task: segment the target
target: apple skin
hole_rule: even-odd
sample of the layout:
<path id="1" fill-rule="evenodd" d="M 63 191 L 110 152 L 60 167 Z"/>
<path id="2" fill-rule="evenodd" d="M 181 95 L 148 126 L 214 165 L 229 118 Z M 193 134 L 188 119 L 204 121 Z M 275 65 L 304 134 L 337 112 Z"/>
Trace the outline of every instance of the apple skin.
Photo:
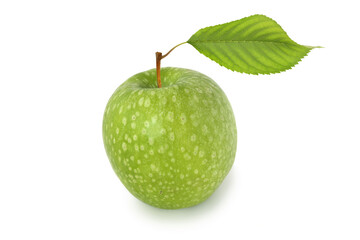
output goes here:
<path id="1" fill-rule="evenodd" d="M 157 88 L 156 75 L 156 68 L 132 76 L 119 87 L 110 98 L 106 107 L 103 122 L 103 139 L 106 152 L 113 169 L 123 184 L 135 197 L 148 204 L 162 209 L 176 209 L 194 206 L 206 200 L 220 185 L 232 167 L 235 157 L 237 142 L 237 135 L 235 119 L 231 106 L 225 94 L 213 80 L 198 72 L 188 69 L 167 67 L 161 69 L 162 88 Z"/>

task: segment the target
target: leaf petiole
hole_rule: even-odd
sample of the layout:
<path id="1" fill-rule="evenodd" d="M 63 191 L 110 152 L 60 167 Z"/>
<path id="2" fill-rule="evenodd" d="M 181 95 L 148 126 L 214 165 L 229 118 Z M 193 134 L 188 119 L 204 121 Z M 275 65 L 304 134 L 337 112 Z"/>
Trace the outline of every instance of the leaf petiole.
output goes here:
<path id="1" fill-rule="evenodd" d="M 158 88 L 161 88 L 161 77 L 160 73 L 161 59 L 162 59 L 169 55 L 174 49 L 183 44 L 187 43 L 188 42 L 184 42 L 182 43 L 181 43 L 175 46 L 171 49 L 164 55 L 163 56 L 161 52 L 156 52 L 156 64 L 157 78 L 157 82 Z"/>

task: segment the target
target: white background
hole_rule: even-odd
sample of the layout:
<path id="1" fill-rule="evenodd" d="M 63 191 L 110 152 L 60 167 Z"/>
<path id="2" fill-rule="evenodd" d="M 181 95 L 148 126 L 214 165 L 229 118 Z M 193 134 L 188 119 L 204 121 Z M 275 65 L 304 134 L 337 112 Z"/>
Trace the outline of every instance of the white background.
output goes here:
<path id="1" fill-rule="evenodd" d="M 302 239 L 360 239 L 360 101 L 358 8 L 355 1 L 264 1 L 185 1 L 93 1 L 89 0 L 31 1 L 2 0 L 0 4 L 0 239 L 246 239 Z M 195 207 L 181 210 L 160 210 L 144 204 L 127 192 L 110 167 L 102 142 L 102 116 L 107 101 L 117 86 L 134 74 L 155 67 L 155 51 L 166 52 L 175 45 L 186 40 L 200 28 L 239 19 L 257 13 L 264 14 L 275 19 L 296 42 L 306 45 L 320 45 L 326 48 L 313 50 L 301 63 L 291 70 L 280 74 L 261 76 L 253 76 L 229 71 L 201 55 L 190 45 L 182 45 L 162 61 L 163 66 L 173 66 L 194 69 L 211 77 L 223 88 L 233 106 L 238 128 L 238 149 L 235 164 L 223 184 L 209 200 Z"/>

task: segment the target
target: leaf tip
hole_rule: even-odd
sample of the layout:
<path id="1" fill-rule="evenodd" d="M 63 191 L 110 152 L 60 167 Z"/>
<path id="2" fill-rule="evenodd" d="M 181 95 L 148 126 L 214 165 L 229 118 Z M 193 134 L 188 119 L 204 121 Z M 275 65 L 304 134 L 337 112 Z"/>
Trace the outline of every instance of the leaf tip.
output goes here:
<path id="1" fill-rule="evenodd" d="M 306 47 L 310 49 L 319 48 L 324 48 L 326 47 L 320 46 L 311 46 L 303 45 Z"/>

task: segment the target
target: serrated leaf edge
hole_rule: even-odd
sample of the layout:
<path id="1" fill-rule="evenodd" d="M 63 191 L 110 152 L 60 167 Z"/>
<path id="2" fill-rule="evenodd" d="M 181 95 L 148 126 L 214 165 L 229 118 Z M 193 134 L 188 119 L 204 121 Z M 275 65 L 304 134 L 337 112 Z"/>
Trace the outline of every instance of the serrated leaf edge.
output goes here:
<path id="1" fill-rule="evenodd" d="M 284 72 L 291 69 L 302 61 L 303 58 L 307 56 L 310 51 L 314 48 L 318 48 L 319 47 L 315 47 L 300 45 L 305 47 L 309 48 L 308 49 L 305 53 L 297 62 L 292 65 L 289 66 L 289 68 L 285 68 L 287 69 L 272 72 L 264 73 L 250 73 L 243 71 L 231 70 L 233 69 L 228 68 L 215 59 L 212 54 L 209 54 L 209 56 L 205 55 L 202 51 L 198 49 L 193 45 L 189 42 L 186 42 L 193 46 L 196 50 L 206 57 L 210 59 L 220 65 L 220 66 L 230 70 L 234 72 L 238 72 L 243 73 L 250 75 L 267 75 L 279 73 Z M 270 43 L 275 43 L 280 44 L 277 42 L 272 42 Z M 298 45 L 300 44 L 292 44 L 294 45 Z M 254 42 L 256 41 L 252 41 L 250 42 Z M 257 41 L 260 42 L 262 41 Z M 268 43 L 271 41 L 267 42 Z M 285 44 L 284 42 L 283 44 Z"/>
<path id="2" fill-rule="evenodd" d="M 196 50 L 206 57 L 209 58 L 221 66 L 234 72 L 234 71 L 251 75 L 267 75 L 279 73 L 284 72 L 291 69 L 302 61 L 303 58 L 307 56 L 310 51 L 315 48 L 323 48 L 320 46 L 312 46 L 302 45 L 297 43 L 290 38 L 285 30 L 273 19 L 263 14 L 254 14 L 247 17 L 240 19 L 232 21 L 226 23 L 218 24 L 202 28 L 192 35 L 187 42 L 188 43 L 193 46 Z M 209 56 L 206 55 L 200 50 L 193 45 L 192 42 L 194 43 L 199 42 L 259 42 L 263 43 L 284 44 L 298 46 L 302 46 L 308 48 L 308 52 L 307 50 L 304 55 L 295 63 L 291 65 L 287 68 L 282 70 L 272 72 L 264 73 L 248 73 L 244 71 L 239 71 L 228 68 L 215 59 L 213 55 L 209 53 Z M 242 41 L 236 40 L 219 40 L 215 41 L 211 40 L 197 40 L 191 41 L 191 38 L 198 33 L 208 28 L 216 27 L 217 26 L 221 25 L 228 24 L 244 19 L 249 18 L 255 16 L 260 16 L 265 17 L 275 22 L 280 28 L 288 37 L 292 42 L 293 43 L 285 43 L 270 41 L 254 41 L 240 40 Z"/>

